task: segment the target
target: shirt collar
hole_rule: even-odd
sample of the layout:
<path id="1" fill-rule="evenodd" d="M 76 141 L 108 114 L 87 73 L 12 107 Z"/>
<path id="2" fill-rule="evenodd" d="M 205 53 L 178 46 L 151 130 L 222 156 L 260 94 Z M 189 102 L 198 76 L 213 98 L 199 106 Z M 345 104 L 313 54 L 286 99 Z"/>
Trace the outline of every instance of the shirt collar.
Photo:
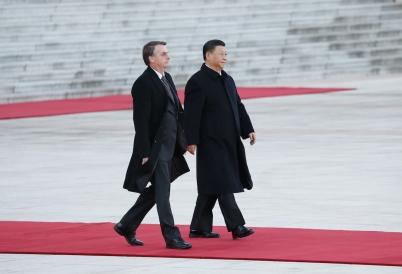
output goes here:
<path id="1" fill-rule="evenodd" d="M 162 74 L 157 71 L 151 67 L 156 73 L 158 75 L 159 79 L 163 78 L 161 77 L 165 75 L 164 73 Z"/>
<path id="2" fill-rule="evenodd" d="M 212 70 L 214 70 L 212 68 L 205 63 L 206 66 Z M 219 76 L 220 74 L 222 76 L 221 72 L 219 72 Z"/>
<path id="3" fill-rule="evenodd" d="M 205 72 L 208 75 L 212 78 L 214 79 L 218 79 L 220 76 L 224 78 L 224 80 L 227 76 L 227 73 L 223 70 L 221 71 L 221 75 L 219 73 L 208 67 L 207 67 L 205 63 L 203 63 L 201 67 L 201 71 Z"/>

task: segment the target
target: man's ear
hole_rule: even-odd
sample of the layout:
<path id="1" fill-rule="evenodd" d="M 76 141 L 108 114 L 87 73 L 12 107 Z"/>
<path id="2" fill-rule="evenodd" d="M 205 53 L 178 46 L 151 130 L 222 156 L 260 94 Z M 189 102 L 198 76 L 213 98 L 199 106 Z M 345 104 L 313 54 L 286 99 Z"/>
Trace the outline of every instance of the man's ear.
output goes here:
<path id="1" fill-rule="evenodd" d="M 206 60 L 210 60 L 211 52 L 206 52 Z"/>
<path id="2" fill-rule="evenodd" d="M 149 62 L 152 63 L 154 62 L 154 57 L 152 56 L 147 57 L 149 58 Z"/>

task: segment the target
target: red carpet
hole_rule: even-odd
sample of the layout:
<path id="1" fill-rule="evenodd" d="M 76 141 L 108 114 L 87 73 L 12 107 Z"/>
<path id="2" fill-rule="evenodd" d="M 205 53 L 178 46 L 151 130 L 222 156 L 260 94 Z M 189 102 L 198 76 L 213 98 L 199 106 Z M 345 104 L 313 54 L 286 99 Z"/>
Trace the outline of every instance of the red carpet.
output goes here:
<path id="1" fill-rule="evenodd" d="M 77 223 L 23 222 L 3 221 L 0 224 L 0 253 L 49 254 L 128 256 L 220 259 L 258 260 L 302 262 L 313 262 L 355 264 L 402 266 L 402 233 L 390 232 L 350 231 L 307 229 L 273 228 L 255 228 L 256 233 L 248 238 L 233 240 L 224 227 L 215 227 L 214 231 L 221 232 L 221 239 L 187 239 L 189 225 L 179 226 L 185 239 L 193 244 L 193 248 L 189 250 L 170 250 L 165 248 L 159 225 L 144 224 L 138 229 L 137 236 L 145 242 L 145 246 L 129 246 L 122 237 L 116 234 L 111 223 L 95 223 L 89 224 Z"/>
<path id="2" fill-rule="evenodd" d="M 132 102 L 131 95 L 116 95 L 112 96 L 108 96 L 88 98 L 57 100 L 30 102 L 7 104 L 0 105 L 0 119 L 24 118 L 29 117 L 35 117 L 79 113 L 104 111 L 132 109 Z M 277 96 L 292 95 L 318 93 L 349 90 L 352 88 L 290 88 L 283 87 L 267 88 L 245 88 L 238 88 L 239 95 L 243 99 Z M 184 93 L 183 91 L 179 91 L 179 96 L 182 103 L 183 103 Z"/>

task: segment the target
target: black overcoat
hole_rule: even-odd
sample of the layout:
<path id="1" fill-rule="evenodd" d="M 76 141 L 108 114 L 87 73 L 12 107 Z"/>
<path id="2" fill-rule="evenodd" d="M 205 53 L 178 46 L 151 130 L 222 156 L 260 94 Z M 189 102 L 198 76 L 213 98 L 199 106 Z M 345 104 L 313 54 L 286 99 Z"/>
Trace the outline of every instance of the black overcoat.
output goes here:
<path id="1" fill-rule="evenodd" d="M 168 96 L 163 84 L 156 73 L 152 68 L 148 67 L 144 72 L 134 83 L 131 92 L 133 99 L 133 116 L 135 132 L 133 152 L 127 171 L 123 187 L 130 191 L 141 193 L 152 177 L 154 169 L 158 160 L 161 145 L 160 141 L 163 133 L 165 116 L 168 102 Z M 188 166 L 183 156 L 187 149 L 187 143 L 182 129 L 183 109 L 180 103 L 179 109 L 178 126 L 175 150 L 171 166 L 171 182 L 181 175 L 189 171 Z M 177 93 L 172 79 L 170 75 L 165 72 L 165 75 L 177 97 Z M 149 158 L 148 162 L 142 165 L 142 158 Z"/>
<path id="2" fill-rule="evenodd" d="M 203 64 L 200 71 L 196 72 L 188 81 L 185 88 L 184 117 L 184 132 L 189 145 L 196 144 L 197 170 L 197 185 L 199 193 L 212 195 L 242 192 L 244 188 L 251 189 L 253 185 L 247 164 L 244 147 L 240 138 L 247 139 L 254 130 L 248 114 L 239 97 L 233 78 L 222 71 L 221 75 Z"/>

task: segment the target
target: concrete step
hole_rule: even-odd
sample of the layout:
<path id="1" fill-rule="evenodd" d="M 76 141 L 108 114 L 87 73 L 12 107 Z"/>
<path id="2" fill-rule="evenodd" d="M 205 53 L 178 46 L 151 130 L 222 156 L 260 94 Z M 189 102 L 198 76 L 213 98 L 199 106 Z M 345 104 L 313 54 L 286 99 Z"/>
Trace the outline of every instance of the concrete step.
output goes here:
<path id="1" fill-rule="evenodd" d="M 74 22 L 62 24 L 60 22 L 56 23 L 40 21 L 36 22 L 31 22 L 28 26 L 25 22 L 17 21 L 12 23 L 5 21 L 0 27 L 3 31 L 3 33 L 15 36 L 15 35 L 24 33 L 29 34 L 38 34 L 67 31 L 74 32 L 81 32 L 87 30 L 92 31 L 97 29 L 120 28 L 127 28 L 144 30 L 143 21 L 141 18 L 128 18 L 130 19 L 110 20 L 104 19 L 100 22 L 96 20 L 91 20 L 83 22 Z M 391 11 L 385 12 L 377 11 L 373 13 L 367 13 L 363 16 L 345 16 L 341 17 L 325 16 L 316 16 L 314 23 L 316 25 L 320 23 L 333 23 L 337 24 L 348 23 L 372 23 L 388 19 L 392 20 L 402 18 L 402 13 L 398 11 Z M 292 26 L 303 27 L 301 26 L 311 27 L 311 22 L 310 18 L 296 18 L 292 17 L 285 21 L 283 16 L 277 18 L 267 17 L 258 20 L 254 19 L 245 21 L 240 18 L 234 21 L 224 21 L 219 24 L 223 27 L 241 27 L 245 29 L 252 28 L 257 24 L 269 26 Z M 215 22 L 202 21 L 198 23 L 196 28 L 190 25 L 184 25 L 196 30 L 203 27 L 215 27 Z M 179 28 L 183 28 L 182 21 L 170 22 L 168 28 L 169 31 L 174 31 Z M 158 27 L 162 31 L 167 28 L 165 21 L 152 21 L 153 27 Z"/>
<path id="2" fill-rule="evenodd" d="M 357 58 L 376 57 L 393 56 L 397 56 L 402 53 L 402 47 L 381 47 L 383 48 L 375 49 L 365 49 L 349 51 L 348 53 L 349 57 L 354 58 L 359 57 Z"/>
<path id="3" fill-rule="evenodd" d="M 63 49 L 74 49 L 87 50 L 91 51 L 94 47 L 103 48 L 111 48 L 124 47 L 129 45 L 133 45 L 133 39 L 117 37 L 109 41 L 105 41 L 100 37 L 89 40 L 85 40 L 77 36 L 76 39 L 63 43 L 58 42 L 52 43 L 24 43 L 16 42 L 6 44 L 3 50 L 0 54 L 1 57 L 9 56 L 17 50 L 25 53 L 22 55 L 33 55 L 42 53 L 47 54 L 57 51 L 63 52 Z M 401 36 L 401 30 L 388 28 L 387 30 L 379 29 L 375 32 L 371 30 L 356 31 L 352 30 L 351 31 L 336 29 L 331 34 L 313 34 L 298 36 L 294 35 L 286 36 L 285 42 L 283 39 L 283 30 L 269 30 L 270 39 L 263 39 L 267 46 L 279 46 L 285 43 L 308 42 L 327 42 L 343 40 L 359 39 L 364 39 L 371 40 L 375 38 L 387 37 L 394 38 Z M 250 38 L 255 38 L 257 35 L 268 31 L 263 28 L 259 29 L 255 29 L 244 34 L 236 34 L 237 29 L 227 33 L 222 38 L 230 44 L 236 43 L 241 48 L 243 43 L 249 46 L 257 46 L 257 44 L 249 41 L 244 42 L 240 41 Z M 175 35 L 171 35 L 169 45 L 181 44 L 181 40 L 185 37 L 194 44 L 202 45 L 205 39 L 197 34 L 191 35 L 186 35 L 183 33 Z M 136 51 L 140 48 L 140 44 L 136 44 L 136 48 L 133 48 L 132 52 Z M 145 37 L 137 40 L 145 42 L 150 39 Z M 381 28 L 381 23 L 375 25 Z M 236 39 L 234 42 L 227 39 Z M 345 25 L 341 28 L 347 28 Z M 402 26 L 402 21 L 400 22 Z"/>
<path id="4" fill-rule="evenodd" d="M 52 92 L 57 93 L 67 91 L 76 91 L 82 89 L 86 89 L 109 88 L 117 86 L 127 86 L 133 84 L 127 80 L 130 80 L 124 76 L 119 78 L 107 79 L 100 78 L 84 79 L 79 79 L 71 81 L 42 81 L 27 83 L 17 83 L 13 85 L 4 85 L 0 86 L 0 93 L 19 94 L 28 93 L 43 92 Z"/>
<path id="5" fill-rule="evenodd" d="M 301 35 L 299 36 L 307 35 L 311 35 L 326 34 L 344 32 L 351 32 L 363 30 L 380 30 L 383 26 L 381 21 L 376 22 L 366 23 L 349 23 L 335 24 L 331 24 L 324 26 L 319 26 L 299 27 L 295 27 L 288 29 L 287 34 L 290 35 Z M 398 20 L 398 23 L 402 23 L 402 20 Z"/>
<path id="6" fill-rule="evenodd" d="M 289 38 L 287 36 L 286 41 L 293 42 L 297 39 L 299 43 L 317 42 L 329 42 L 361 40 L 377 38 L 394 37 L 400 37 L 402 33 L 402 29 L 388 29 L 390 30 L 366 31 L 356 31 L 344 33 L 344 32 L 333 33 L 326 35 L 313 35 Z"/>
<path id="7" fill-rule="evenodd" d="M 118 78 L 122 76 L 127 77 L 131 76 L 134 77 L 138 77 L 138 73 L 139 73 L 145 70 L 145 65 L 129 66 L 114 66 L 93 68 L 84 70 L 73 70 L 53 71 L 49 72 L 43 71 L 27 72 L 19 74 L 2 74 L 8 77 L 2 82 L 9 85 L 13 83 L 32 83 L 46 81 L 63 81 L 67 82 L 72 81 L 83 79 L 103 78 L 107 79 Z"/>
<path id="8" fill-rule="evenodd" d="M 166 12 L 174 12 L 181 13 L 196 10 L 202 12 L 214 12 L 218 13 L 220 9 L 224 9 L 228 12 L 239 9 L 252 11 L 256 10 L 277 8 L 275 9 L 285 9 L 301 7 L 305 8 L 320 7 L 328 8 L 338 6 L 337 1 L 311 1 L 303 3 L 296 3 L 293 1 L 269 2 L 271 1 L 257 2 L 234 2 L 229 5 L 223 1 L 213 3 L 214 10 L 210 5 L 205 5 L 205 1 L 192 1 L 192 4 L 178 5 L 170 2 L 161 9 L 156 8 L 162 3 L 157 2 L 152 4 L 145 4 L 137 1 L 133 2 L 119 3 L 104 3 L 100 4 L 96 2 L 81 3 L 78 1 L 75 3 L 62 3 L 57 5 L 47 4 L 35 5 L 42 13 L 49 14 L 71 13 L 78 14 L 89 12 L 97 12 L 129 10 L 134 12 L 132 14 L 140 14 L 158 16 L 166 14 Z M 32 5 L 28 4 L 29 5 L 17 5 L 3 6 L 0 10 L 0 15 L 5 14 L 16 13 L 30 15 L 32 10 Z M 182 1 L 178 3 L 183 3 Z"/>
<path id="9" fill-rule="evenodd" d="M 351 65 L 349 69 L 344 67 L 337 68 L 333 68 L 329 70 L 320 70 L 318 71 L 306 69 L 303 71 L 287 71 L 287 73 L 282 73 L 278 71 L 250 71 L 246 73 L 243 71 L 238 72 L 233 70 L 227 70 L 233 76 L 236 82 L 245 85 L 251 81 L 256 85 L 260 83 L 268 84 L 270 81 L 273 82 L 287 81 L 291 79 L 296 80 L 315 79 L 315 77 L 326 78 L 336 77 L 341 75 L 345 76 L 360 75 L 364 74 L 369 75 L 393 73 L 398 73 L 402 72 L 402 67 L 377 66 L 368 68 L 357 68 Z M 95 78 L 90 81 L 83 80 L 81 81 L 74 81 L 70 83 L 44 82 L 40 82 L 30 85 L 19 84 L 12 87 L 7 87 L 9 90 L 9 95 L 17 94 L 21 95 L 25 94 L 44 93 L 50 92 L 60 94 L 74 93 L 81 89 L 88 91 L 105 90 L 105 89 L 112 90 L 112 87 L 125 87 L 129 93 L 132 82 L 136 79 L 130 78 L 108 79 L 97 79 Z M 196 71 L 189 73 L 184 73 L 175 77 L 175 82 L 178 88 L 183 88 L 187 79 Z M 3 85 L 0 89 L 0 93 L 7 97 Z"/>
<path id="10" fill-rule="evenodd" d="M 139 13 L 150 12 L 154 15 L 162 15 L 167 12 L 179 12 L 195 10 L 214 12 L 216 9 L 223 8 L 228 11 L 232 9 L 254 10 L 267 9 L 299 9 L 301 8 L 308 9 L 320 7 L 326 8 L 344 6 L 339 4 L 343 1 L 328 1 L 319 0 L 315 1 L 306 1 L 302 2 L 288 1 L 264 1 L 232 2 L 230 6 L 224 1 L 216 1 L 212 4 L 215 9 L 211 9 L 211 4 L 206 5 L 205 1 L 192 1 L 191 4 L 180 1 L 151 1 L 147 1 L 147 4 L 141 1 L 121 2 L 106 3 L 77 1 L 69 3 L 65 1 L 56 4 L 48 3 L 35 3 L 35 7 L 39 9 L 44 13 L 63 13 L 67 12 L 80 13 L 91 11 L 124 10 L 133 10 Z M 5 5 L 0 10 L 0 14 L 6 14 L 16 12 L 30 15 L 33 7 L 33 4 L 17 4 L 13 3 L 13 5 Z M 363 2 L 345 1 L 344 4 L 352 5 L 373 4 L 386 4 L 393 1 L 369 1 Z M 163 6 L 163 9 L 158 9 L 158 7 Z"/>
<path id="11" fill-rule="evenodd" d="M 402 18 L 402 14 L 398 9 L 397 11 L 393 11 L 385 12 L 382 11 L 378 12 L 355 16 L 338 16 L 334 18 L 332 22 L 335 23 L 363 23 L 376 21 L 380 21 L 385 22 L 391 20 L 399 19 Z"/>
<path id="12" fill-rule="evenodd" d="M 144 65 L 136 67 L 129 66 L 125 67 L 119 66 L 82 71 L 76 71 L 70 70 L 43 74 L 39 73 L 26 73 L 17 76 L 9 77 L 3 83 L 6 87 L 14 86 L 13 93 L 22 93 L 26 89 L 38 88 L 38 84 L 42 84 L 39 88 L 45 91 L 54 87 L 56 81 L 58 86 L 63 87 L 70 81 L 69 85 L 70 89 L 79 88 L 83 86 L 77 82 L 81 81 L 88 85 L 93 85 L 98 84 L 103 87 L 103 84 L 98 83 L 112 81 L 116 79 L 135 79 L 145 69 Z M 401 67 L 402 52 L 397 55 L 388 58 L 386 62 L 385 59 L 371 58 L 361 58 L 345 60 L 340 58 L 312 60 L 310 63 L 297 64 L 290 64 L 282 62 L 282 60 L 264 60 L 257 57 L 253 58 L 229 62 L 226 70 L 231 73 L 236 72 L 242 73 L 246 75 L 265 74 L 270 74 L 274 73 L 283 74 L 294 73 L 298 71 L 302 72 L 309 71 L 327 71 L 366 67 L 371 65 Z M 175 75 L 184 73 L 189 76 L 199 69 L 201 62 L 184 65 L 173 65 L 169 68 L 169 72 Z M 258 68 L 254 68 L 257 63 L 264 63 L 264 67 Z M 25 82 L 32 83 L 29 87 Z M 92 79 L 99 79 L 93 83 Z M 396 60 L 400 61 L 395 61 L 395 56 L 399 56 Z M 378 60 L 384 60 L 382 63 Z M 184 84 L 180 81 L 179 84 Z"/>
<path id="13" fill-rule="evenodd" d="M 107 64 L 97 62 L 95 67 L 80 67 L 80 63 L 72 63 L 68 70 L 64 65 L 64 69 L 54 70 L 50 71 L 43 69 L 37 69 L 41 67 L 37 65 L 32 66 L 32 69 L 26 67 L 18 73 L 8 67 L 0 68 L 2 75 L 7 79 L 3 82 L 29 82 L 59 79 L 57 80 L 84 79 L 89 79 L 93 77 L 113 77 L 121 75 L 133 75 L 133 71 L 137 72 L 145 69 L 145 65 L 141 62 L 134 64 L 125 64 L 123 58 Z M 276 67 L 282 64 L 291 64 L 298 63 L 297 61 L 302 60 L 305 64 L 308 60 L 310 63 L 328 61 L 336 62 L 348 57 L 342 53 L 332 55 L 325 53 L 320 55 L 306 56 L 296 59 L 299 56 L 283 56 L 280 58 L 277 56 L 247 56 L 235 58 L 227 64 L 229 68 L 241 68 L 252 66 L 257 62 L 261 62 L 265 63 L 267 67 Z M 186 64 L 177 59 L 172 59 L 170 68 L 173 72 L 190 70 L 193 71 L 198 69 L 202 61 L 200 57 L 198 59 Z M 292 57 L 292 63 L 290 61 Z"/>
<path id="14" fill-rule="evenodd" d="M 344 44 L 338 43 L 318 47 L 314 44 L 307 44 L 303 47 L 299 46 L 284 46 L 272 54 L 270 53 L 276 48 L 270 49 L 264 46 L 251 48 L 232 48 L 229 44 L 229 61 L 233 61 L 246 60 L 253 56 L 257 56 L 266 60 L 281 59 L 283 63 L 308 61 L 325 58 L 325 59 L 338 58 L 342 56 L 347 56 L 345 50 L 350 52 L 350 56 L 359 56 L 363 54 L 368 54 L 374 56 L 380 55 L 385 56 L 398 52 L 398 49 L 402 43 L 402 38 L 398 39 L 390 39 L 378 40 L 374 39 L 370 41 L 360 42 L 349 42 Z M 48 59 L 47 63 L 42 56 L 34 56 L 30 55 L 15 57 L 22 61 L 9 63 L 3 62 L 0 66 L 0 71 L 5 75 L 17 72 L 25 72 L 47 70 L 64 70 L 69 69 L 82 70 L 102 67 L 106 68 L 112 65 L 117 65 L 124 66 L 128 65 L 133 66 L 143 66 L 143 61 L 139 54 L 141 48 L 137 47 L 130 52 L 123 50 L 124 55 L 115 50 L 95 52 L 103 58 L 94 60 L 92 56 L 97 55 L 92 52 L 86 52 L 85 54 L 73 52 L 73 55 L 68 52 L 63 52 L 55 55 L 47 54 Z M 196 62 L 201 61 L 201 51 L 199 47 L 198 51 L 187 52 L 183 55 L 172 52 L 172 63 L 179 63 Z M 57 60 L 52 57 L 63 56 L 68 58 L 68 60 L 64 59 Z M 382 51 L 378 51 L 378 47 L 384 47 L 387 45 L 392 45 Z M 361 53 L 361 49 L 366 49 L 371 48 L 374 49 Z M 336 51 L 326 52 L 328 49 Z M 324 54 L 319 52 L 325 52 Z"/>
<path id="15" fill-rule="evenodd" d="M 383 75 L 393 73 L 398 73 L 399 69 L 393 69 L 377 67 L 372 68 L 363 68 L 357 69 L 345 70 L 326 72 L 300 72 L 292 74 L 284 74 L 266 75 L 266 77 L 255 76 L 249 75 L 245 76 L 240 74 L 238 75 L 232 74 L 232 75 L 237 83 L 240 82 L 245 86 L 266 86 L 270 84 L 279 83 L 284 83 L 305 81 L 309 80 L 330 79 L 346 77 L 350 78 L 351 77 L 358 76 Z"/>
<path id="16" fill-rule="evenodd" d="M 263 74 L 263 75 L 275 73 L 282 74 L 286 74 L 299 72 L 314 71 L 321 71 L 325 72 L 334 71 L 345 69 L 368 67 L 372 64 L 378 64 L 378 58 L 369 58 L 365 59 L 361 58 L 355 58 L 357 59 L 341 60 L 323 60 L 309 63 L 299 64 L 290 64 L 270 65 L 266 65 L 262 67 L 255 67 L 255 63 L 248 67 L 241 67 L 243 68 L 227 66 L 227 70 L 231 73 L 242 73 L 246 75 L 259 75 Z M 380 66 L 385 68 L 388 65 L 395 67 L 401 67 L 397 61 L 396 63 L 382 64 Z M 396 57 L 386 59 L 392 62 Z M 402 54 L 401 54 L 396 58 L 401 58 Z"/>
<path id="17" fill-rule="evenodd" d="M 77 40 L 85 38 L 89 40 L 98 39 L 105 41 L 105 39 L 121 38 L 137 36 L 151 36 L 166 33 L 170 36 L 179 37 L 188 32 L 198 35 L 207 34 L 213 32 L 220 35 L 221 31 L 213 30 L 214 24 L 206 22 L 198 24 L 196 28 L 186 25 L 181 25 L 172 29 L 172 26 L 161 26 L 155 31 L 145 29 L 141 27 L 123 27 L 116 31 L 116 28 L 109 28 L 101 26 L 97 26 L 93 29 L 80 28 L 78 31 L 73 29 L 60 30 L 59 27 L 49 26 L 51 30 L 46 32 L 40 31 L 37 26 L 31 25 L 36 30 L 31 30 L 28 35 L 17 35 L 12 27 L 9 31 L 12 35 L 6 32 L 0 35 L 0 39 L 6 46 L 25 45 L 32 48 L 36 44 L 38 48 L 43 44 L 64 44 L 64 40 L 67 44 L 71 44 L 72 40 Z M 276 21 L 278 24 L 265 20 L 256 20 L 246 23 L 241 21 L 237 22 L 226 22 L 221 25 L 222 28 L 229 28 L 225 33 L 238 34 L 243 32 L 252 33 L 254 30 L 264 28 L 266 31 L 268 26 L 269 34 L 282 33 L 285 29 L 289 35 L 300 34 L 326 34 L 330 32 L 351 31 L 379 29 L 393 27 L 397 29 L 402 22 L 402 18 L 384 22 L 377 20 L 367 23 L 322 23 L 313 27 L 311 24 L 308 26 L 296 26 L 289 28 L 290 22 L 282 21 Z M 319 20 L 327 20 L 324 17 Z M 27 41 L 22 44 L 21 41 Z M 73 25 L 79 26 L 77 23 Z M 17 28 L 25 28 L 21 26 Z"/>
<path id="18" fill-rule="evenodd" d="M 160 15 L 153 5 L 154 11 L 150 10 L 150 14 L 147 14 L 140 10 L 127 8 L 128 9 L 114 11 L 110 10 L 103 12 L 96 12 L 84 10 L 80 13 L 76 11 L 72 12 L 63 12 L 51 14 L 31 13 L 27 16 L 16 19 L 14 14 L 0 14 L 0 21 L 17 22 L 15 21 L 26 22 L 45 21 L 62 23 L 71 22 L 83 22 L 92 20 L 132 18 L 135 16 L 142 19 L 144 26 L 149 25 L 158 21 L 170 22 L 179 21 L 188 22 L 188 24 L 211 20 L 217 21 L 234 21 L 233 19 L 239 17 L 245 20 L 249 19 L 262 18 L 265 16 L 293 16 L 302 17 L 316 15 L 337 15 L 356 14 L 356 9 L 360 12 L 381 11 L 388 11 L 398 9 L 401 5 L 393 3 L 371 4 L 360 4 L 340 6 L 336 9 L 330 6 L 324 6 L 322 7 L 314 5 L 310 6 L 304 2 L 301 6 L 288 9 L 272 8 L 251 10 L 251 11 L 236 7 L 231 11 L 227 4 L 221 6 L 221 8 L 215 6 L 214 9 L 206 8 L 197 9 L 192 6 L 180 11 L 181 17 L 176 16 L 177 12 L 177 8 L 172 12 L 165 12 L 164 8 Z M 222 15 L 222 9 L 226 10 Z"/>
<path id="19" fill-rule="evenodd" d="M 32 4 L 39 5 L 37 4 L 55 5 L 61 4 L 66 5 L 75 5 L 78 3 L 100 3 L 96 0 L 38 0 L 3 0 L 4 4 L 11 5 L 9 4 L 18 5 L 30 5 Z M 187 5 L 187 3 L 181 0 L 167 0 L 162 2 L 157 0 L 137 0 L 134 2 L 127 0 L 113 0 L 112 4 L 125 4 L 142 6 L 143 5 L 148 5 L 152 4 L 158 7 L 164 6 L 179 5 Z M 330 3 L 334 2 L 340 5 L 356 4 L 379 3 L 383 3 L 396 2 L 393 0 L 332 0 L 309 0 L 309 2 L 317 3 L 320 2 L 326 3 Z M 282 0 L 281 3 L 295 3 L 295 5 L 301 5 L 297 2 L 292 0 Z M 269 3 L 274 4 L 278 1 L 271 0 L 266 0 L 267 5 Z M 200 3 L 205 3 L 205 0 L 195 0 L 191 2 Z M 250 0 L 246 3 L 257 3 L 261 1 L 255 0 Z"/>
<path id="20" fill-rule="evenodd" d="M 33 22 L 28 25 L 25 23 L 19 21 L 14 23 L 6 22 L 0 27 L 3 31 L 3 36 L 8 35 L 26 34 L 33 35 L 56 32 L 70 33 L 75 32 L 92 32 L 96 30 L 122 28 L 129 28 L 133 30 L 154 30 L 144 27 L 143 24 L 144 20 L 137 18 L 132 18 L 128 19 L 123 19 L 111 20 L 105 19 L 100 22 L 93 20 L 79 23 L 75 22 L 62 24 L 58 23 L 37 22 Z M 294 20 L 288 21 L 283 18 L 277 18 L 268 17 L 245 21 L 240 18 L 236 20 L 224 21 L 220 23 L 220 27 L 240 27 L 245 29 L 249 29 L 253 28 L 257 25 L 263 25 L 275 27 L 280 27 L 287 26 L 291 23 L 294 24 L 298 23 L 302 24 L 305 23 L 310 25 L 311 21 L 305 18 L 301 18 L 298 20 Z M 180 31 L 182 28 L 187 29 L 198 30 L 204 28 L 211 28 L 216 26 L 215 22 L 205 21 L 198 22 L 197 26 L 185 24 L 181 21 L 171 22 L 168 26 L 165 21 L 153 21 L 152 23 L 153 27 L 160 29 L 161 32 L 165 31 L 174 32 Z M 317 22 L 327 23 L 331 23 L 333 17 L 326 17 L 322 17 L 316 18 Z M 375 13 L 373 17 L 379 17 L 380 13 Z"/>
<path id="21" fill-rule="evenodd" d="M 370 66 L 381 66 L 394 67 L 398 67 L 398 68 L 402 67 L 402 57 L 395 56 L 395 57 L 387 59 L 371 59 L 370 64 Z"/>
<path id="22" fill-rule="evenodd" d="M 226 70 L 235 77 L 237 85 L 257 85 L 285 81 L 363 75 L 394 73 L 402 71 L 402 5 L 388 0 L 310 0 L 302 1 L 290 0 L 276 1 L 238 0 L 234 1 L 218 0 L 212 1 L 198 0 L 192 1 L 174 0 L 170 1 L 144 0 L 131 1 L 125 0 L 102 1 L 88 0 L 5 0 L 0 8 L 0 72 L 2 79 L 0 85 L 0 102 L 28 98 L 60 97 L 129 92 L 135 79 L 145 68 L 141 55 L 142 45 L 151 40 L 158 39 L 166 40 L 172 57 L 169 69 L 178 87 L 183 87 L 190 76 L 199 69 L 202 62 L 201 48 L 205 41 L 214 37 L 224 40 L 227 44 L 230 59 Z"/>
<path id="23" fill-rule="evenodd" d="M 108 67 L 112 65 L 123 65 L 121 66 L 130 65 L 144 65 L 140 54 L 141 49 L 138 47 L 137 49 L 133 49 L 137 54 L 131 58 L 127 58 L 127 55 L 119 54 L 111 54 L 111 58 L 94 59 L 90 58 L 82 59 L 84 58 L 52 59 L 45 61 L 39 58 L 39 61 L 26 61 L 6 63 L 0 63 L 0 72 L 4 74 L 18 72 L 30 72 L 39 70 L 65 70 L 74 69 L 78 70 L 83 69 L 87 69 L 101 66 Z M 229 60 L 241 57 L 249 57 L 251 52 L 255 55 L 263 57 L 268 57 L 272 59 L 278 59 L 278 56 L 273 56 L 269 55 L 266 47 L 242 48 L 234 48 L 230 45 L 228 45 L 229 53 Z M 201 46 L 195 51 L 187 51 L 186 54 L 178 54 L 178 52 L 171 52 L 171 56 L 172 58 L 171 63 L 181 63 L 184 65 L 188 62 L 202 62 L 202 57 Z M 60 54 L 59 57 L 66 56 L 66 54 Z"/>
<path id="24" fill-rule="evenodd" d="M 88 63 L 79 60 L 75 61 L 54 63 L 43 63 L 37 62 L 30 65 L 21 65 L 14 68 L 6 65 L 0 66 L 0 70 L 3 76 L 8 78 L 8 80 L 17 80 L 22 82 L 29 81 L 38 81 L 55 78 L 72 79 L 90 77 L 95 77 L 106 74 L 119 75 L 122 70 L 129 74 L 131 70 L 143 70 L 144 65 L 141 59 L 132 59 L 136 62 L 122 58 L 103 62 L 99 60 L 88 61 Z M 304 64 L 313 65 L 317 63 L 330 61 L 337 62 L 345 62 L 345 60 L 352 58 L 358 58 L 362 59 L 375 57 L 376 59 L 402 55 L 402 50 L 399 46 L 380 49 L 376 48 L 368 50 L 363 50 L 347 52 L 320 52 L 314 51 L 307 54 L 287 54 L 271 56 L 269 55 L 258 55 L 252 56 L 248 55 L 240 56 L 230 59 L 227 66 L 228 68 L 254 66 L 259 63 L 263 63 L 267 66 L 272 67 L 281 64 L 295 64 L 293 65 Z M 171 66 L 178 70 L 183 71 L 189 69 L 189 64 L 194 64 L 197 68 L 202 61 L 200 53 L 196 53 L 197 56 L 190 62 L 183 62 L 182 56 L 173 57 L 171 61 Z M 54 68 L 49 74 L 49 68 Z"/>
<path id="25" fill-rule="evenodd" d="M 63 91 L 56 91 L 44 92 L 42 91 L 38 92 L 17 94 L 11 93 L 0 93 L 0 104 L 5 104 L 21 102 L 34 101 L 53 100 L 68 99 L 88 97 L 94 97 L 110 95 L 125 94 L 130 94 L 131 86 L 114 86 L 110 88 L 87 88 L 73 91 L 69 90 Z"/>

